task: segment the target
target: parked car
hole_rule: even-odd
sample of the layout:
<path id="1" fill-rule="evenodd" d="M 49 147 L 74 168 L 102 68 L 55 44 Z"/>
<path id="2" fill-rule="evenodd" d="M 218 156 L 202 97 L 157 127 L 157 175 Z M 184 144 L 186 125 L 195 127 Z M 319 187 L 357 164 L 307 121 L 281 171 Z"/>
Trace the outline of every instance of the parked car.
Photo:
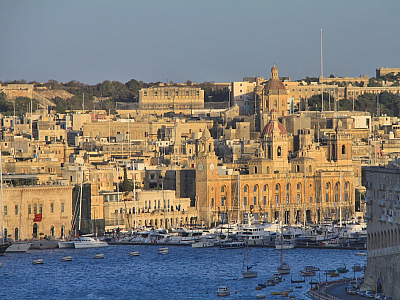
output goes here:
<path id="1" fill-rule="evenodd" d="M 345 288 L 347 294 L 351 295 L 355 295 L 357 294 L 357 290 L 356 289 L 353 285 L 350 285 Z"/>
<path id="2" fill-rule="evenodd" d="M 374 299 L 375 295 L 375 293 L 373 291 L 369 290 L 368 289 L 365 293 L 365 297 L 368 298 Z"/>
<path id="3" fill-rule="evenodd" d="M 358 295 L 362 297 L 365 297 L 366 295 L 366 291 L 365 290 L 361 290 L 357 292 Z"/>

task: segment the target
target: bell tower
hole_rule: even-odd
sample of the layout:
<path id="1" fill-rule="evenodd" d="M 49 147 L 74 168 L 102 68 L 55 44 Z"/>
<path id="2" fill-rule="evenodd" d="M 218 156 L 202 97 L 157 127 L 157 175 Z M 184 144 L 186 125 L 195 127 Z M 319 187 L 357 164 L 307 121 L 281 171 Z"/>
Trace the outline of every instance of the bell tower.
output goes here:
<path id="1" fill-rule="evenodd" d="M 216 200 L 214 196 L 215 192 L 212 187 L 212 183 L 215 182 L 217 175 L 217 167 L 218 159 L 214 151 L 214 140 L 206 127 L 203 132 L 202 137 L 198 140 L 197 151 L 195 160 L 196 164 L 196 204 L 198 215 L 198 221 L 203 223 L 209 227 L 211 222 L 210 217 L 211 214 L 210 209 L 214 205 Z"/>

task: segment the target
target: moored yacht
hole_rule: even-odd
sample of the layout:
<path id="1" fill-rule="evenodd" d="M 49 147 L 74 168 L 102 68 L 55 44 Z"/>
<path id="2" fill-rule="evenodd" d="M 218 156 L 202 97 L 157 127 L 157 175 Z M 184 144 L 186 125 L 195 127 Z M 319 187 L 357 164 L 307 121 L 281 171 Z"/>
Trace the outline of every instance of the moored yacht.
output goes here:
<path id="1" fill-rule="evenodd" d="M 78 238 L 78 239 L 74 241 L 74 247 L 78 249 L 87 248 L 95 248 L 108 247 L 108 243 L 104 241 L 102 241 L 97 238 L 95 238 L 87 236 L 82 236 Z"/>

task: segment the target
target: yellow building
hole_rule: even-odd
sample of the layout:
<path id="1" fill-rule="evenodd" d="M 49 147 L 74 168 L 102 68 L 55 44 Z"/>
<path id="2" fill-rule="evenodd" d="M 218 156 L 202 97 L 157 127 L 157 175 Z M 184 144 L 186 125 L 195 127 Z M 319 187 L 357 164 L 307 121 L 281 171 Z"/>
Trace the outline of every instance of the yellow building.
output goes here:
<path id="1" fill-rule="evenodd" d="M 172 111 L 175 113 L 184 113 L 189 114 L 195 109 L 204 109 L 204 91 L 200 88 L 185 86 L 160 85 L 142 89 L 139 92 L 139 110 L 141 110 L 142 114 L 163 114 Z"/>
<path id="2" fill-rule="evenodd" d="M 214 142 L 208 131 L 204 131 L 199 143 L 200 151 L 196 159 L 196 189 L 199 212 L 199 221 L 209 226 L 213 223 L 229 220 L 241 220 L 245 212 L 251 212 L 259 219 L 272 222 L 279 218 L 287 224 L 313 222 L 319 222 L 326 218 L 330 218 L 334 220 L 348 219 L 354 216 L 354 169 L 351 156 L 352 142 L 350 136 L 334 132 L 327 137 L 327 146 L 323 147 L 317 144 L 303 144 L 300 150 L 294 154 L 289 155 L 289 141 L 287 132 L 284 126 L 277 121 L 277 112 L 272 112 L 270 121 L 264 128 L 261 140 L 263 145 L 263 151 L 258 158 L 254 158 L 243 164 L 235 166 L 233 172 L 225 172 L 214 153 Z"/>
<path id="3" fill-rule="evenodd" d="M 13 187 L 3 187 L 3 198 L 4 220 L 5 236 L 17 240 L 23 240 L 48 236 L 61 237 L 68 234 L 71 226 L 72 214 L 72 192 L 73 186 L 55 186 L 35 186 Z"/>

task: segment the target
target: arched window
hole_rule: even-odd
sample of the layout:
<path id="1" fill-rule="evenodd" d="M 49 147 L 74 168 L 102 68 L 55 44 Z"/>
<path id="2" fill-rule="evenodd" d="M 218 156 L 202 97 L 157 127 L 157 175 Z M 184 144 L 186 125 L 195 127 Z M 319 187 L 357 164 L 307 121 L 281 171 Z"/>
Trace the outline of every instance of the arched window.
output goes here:
<path id="1" fill-rule="evenodd" d="M 309 165 L 309 171 L 308 169 L 309 173 L 312 173 L 312 167 L 313 166 Z"/>
<path id="2" fill-rule="evenodd" d="M 277 183 L 275 186 L 275 191 L 279 191 L 279 185 Z"/>
<path id="3" fill-rule="evenodd" d="M 326 183 L 326 189 L 329 189 L 329 183 Z"/>
<path id="4" fill-rule="evenodd" d="M 34 214 L 37 214 L 37 205 L 35 202 L 34 207 Z"/>
<path id="5" fill-rule="evenodd" d="M 266 192 L 267 190 L 267 185 L 264 185 L 263 187 L 263 191 Z"/>
<path id="6" fill-rule="evenodd" d="M 223 186 L 221 186 L 221 192 L 224 193 L 225 189 L 225 187 Z"/>
<path id="7" fill-rule="evenodd" d="M 335 184 L 335 191 L 338 191 L 339 189 L 339 184 L 337 181 Z"/>
<path id="8" fill-rule="evenodd" d="M 297 183 L 297 187 L 296 185 L 297 190 L 300 190 L 300 183 Z"/>
<path id="9" fill-rule="evenodd" d="M 289 182 L 286 186 L 286 190 L 289 190 L 290 188 Z"/>
<path id="10" fill-rule="evenodd" d="M 256 185 L 254 185 L 253 190 L 253 192 L 257 192 L 258 186 Z"/>
<path id="11" fill-rule="evenodd" d="M 246 193 L 248 189 L 247 185 L 245 185 L 244 188 L 244 192 Z"/>
<path id="12" fill-rule="evenodd" d="M 278 146 L 277 151 L 277 156 L 280 157 L 281 155 L 281 148 L 282 147 Z"/>

